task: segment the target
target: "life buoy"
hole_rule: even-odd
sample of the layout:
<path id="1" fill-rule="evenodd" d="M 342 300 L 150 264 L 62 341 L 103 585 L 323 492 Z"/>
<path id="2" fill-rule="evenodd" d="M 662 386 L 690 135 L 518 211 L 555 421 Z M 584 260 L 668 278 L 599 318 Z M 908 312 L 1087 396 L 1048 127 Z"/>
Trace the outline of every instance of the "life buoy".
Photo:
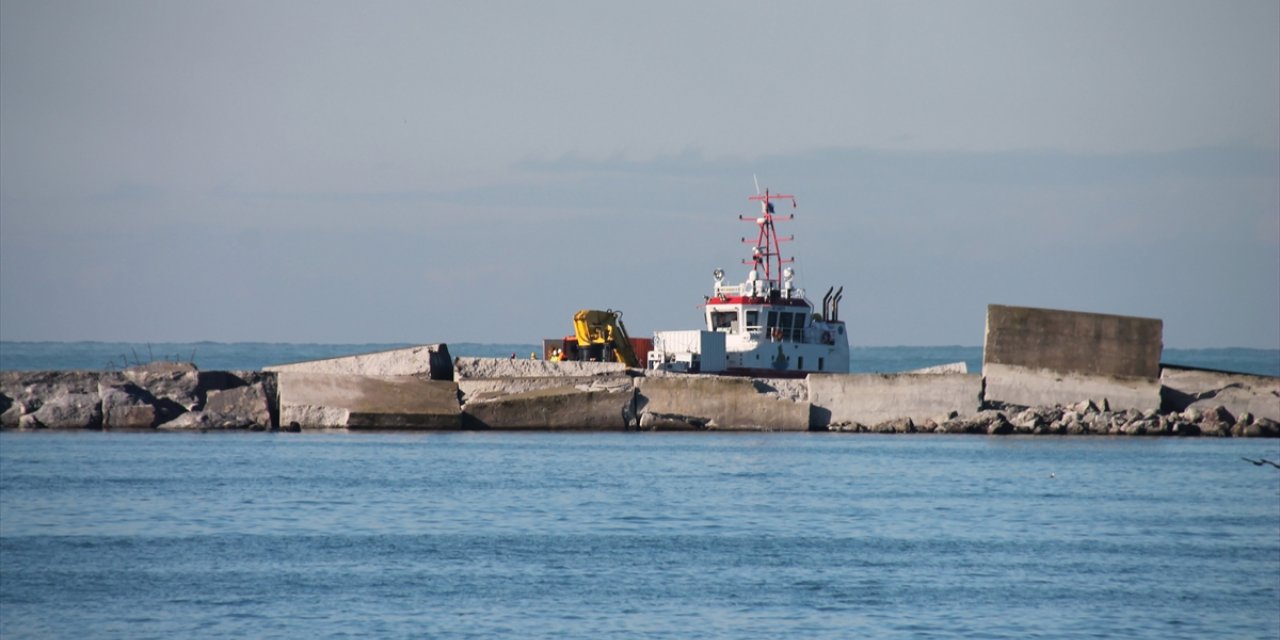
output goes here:
<path id="1" fill-rule="evenodd" d="M 780 341 L 782 337 L 782 332 L 780 328 L 774 328 L 772 331 L 772 338 L 776 341 Z"/>

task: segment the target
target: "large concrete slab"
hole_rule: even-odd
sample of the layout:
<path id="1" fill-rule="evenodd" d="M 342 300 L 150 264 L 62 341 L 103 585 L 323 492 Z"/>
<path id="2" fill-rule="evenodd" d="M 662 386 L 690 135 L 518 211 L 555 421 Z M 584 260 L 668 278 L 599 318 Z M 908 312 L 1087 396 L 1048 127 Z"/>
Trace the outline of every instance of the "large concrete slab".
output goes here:
<path id="1" fill-rule="evenodd" d="M 296 424 L 303 428 L 393 429 L 461 429 L 461 411 L 456 383 L 446 381 L 436 381 L 416 376 L 380 376 L 283 371 L 278 373 L 278 391 L 280 406 L 280 420 L 282 427 Z"/>
<path id="2" fill-rule="evenodd" d="M 984 346 L 984 375 L 990 376 L 986 366 L 993 364 L 1097 376 L 1158 378 L 1162 344 L 1162 321 L 1158 319 L 1000 305 L 988 305 Z"/>
<path id="3" fill-rule="evenodd" d="M 1099 376 L 999 364 L 985 363 L 984 367 L 985 401 L 1031 407 L 1068 406 L 1090 399 L 1101 407 L 1105 402 L 1113 410 L 1135 409 L 1140 411 L 1157 410 L 1161 407 L 1161 386 L 1159 380 L 1139 377 Z"/>
<path id="4" fill-rule="evenodd" d="M 556 388 L 570 387 L 582 391 L 593 391 L 634 392 L 634 379 L 627 375 L 608 375 L 604 376 L 525 377 L 464 379 L 457 382 L 463 403 L 482 402 L 497 400 L 517 394 Z"/>
<path id="5" fill-rule="evenodd" d="M 1280 378 L 1275 377 L 1186 369 L 1168 367 L 1162 370 L 1161 381 L 1164 388 L 1165 410 L 1183 411 L 1189 408 L 1207 409 L 1221 405 L 1237 418 L 1246 413 L 1280 422 Z"/>
<path id="6" fill-rule="evenodd" d="M 463 407 L 463 425 L 475 429 L 624 431 L 635 424 L 634 395 L 629 379 L 626 386 L 613 389 L 584 387 L 564 384 L 498 395 L 467 402 Z M 472 394 L 477 398 L 486 394 Z"/>
<path id="7" fill-rule="evenodd" d="M 758 431 L 803 431 L 809 428 L 810 403 L 794 401 L 759 387 L 751 379 L 695 375 L 638 378 L 636 404 L 640 429 L 702 429 Z"/>
<path id="8" fill-rule="evenodd" d="M 452 359 L 445 344 L 431 344 L 362 354 L 264 367 L 264 371 L 271 372 L 342 374 L 365 376 L 423 376 L 433 380 L 453 380 Z"/>
<path id="9" fill-rule="evenodd" d="M 574 377 L 623 374 L 628 370 L 624 364 L 613 362 L 586 362 L 570 361 L 560 362 L 541 360 L 499 358 L 459 357 L 454 360 L 455 380 L 533 377 L 537 378 Z"/>
<path id="10" fill-rule="evenodd" d="M 973 415 L 980 409 L 982 385 L 981 376 L 958 373 L 935 373 L 921 374 L 904 373 L 900 374 L 812 374 L 808 376 L 809 399 L 813 406 L 812 427 L 823 430 L 833 423 L 844 424 L 858 423 L 869 426 L 902 418 L 909 418 L 914 422 L 944 418 L 953 411 L 960 415 Z"/>

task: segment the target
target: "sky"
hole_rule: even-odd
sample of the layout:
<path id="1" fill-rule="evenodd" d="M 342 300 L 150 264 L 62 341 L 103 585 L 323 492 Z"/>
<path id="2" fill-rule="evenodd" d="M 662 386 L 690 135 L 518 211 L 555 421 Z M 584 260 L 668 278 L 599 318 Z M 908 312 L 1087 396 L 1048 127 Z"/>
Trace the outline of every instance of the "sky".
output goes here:
<path id="1" fill-rule="evenodd" d="M 796 220 L 780 225 L 801 284 L 815 301 L 831 286 L 845 287 L 841 312 L 854 346 L 982 344 L 987 304 L 1021 305 L 1161 318 L 1166 347 L 1280 347 L 1280 1 L 715 2 L 308 2 L 0 0 L 0 340 L 529 343 L 570 333 L 573 313 L 582 308 L 619 309 L 632 335 L 696 327 L 717 266 L 742 279 L 754 184 L 797 196 Z"/>

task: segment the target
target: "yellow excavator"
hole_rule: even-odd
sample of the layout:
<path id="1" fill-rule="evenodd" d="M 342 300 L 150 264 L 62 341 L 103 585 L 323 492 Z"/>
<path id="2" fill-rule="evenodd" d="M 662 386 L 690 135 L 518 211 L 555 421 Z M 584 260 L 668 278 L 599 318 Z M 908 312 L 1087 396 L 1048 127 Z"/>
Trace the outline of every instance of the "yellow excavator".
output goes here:
<path id="1" fill-rule="evenodd" d="M 580 350 L 600 350 L 600 360 L 606 360 L 604 352 L 611 350 L 616 361 L 624 364 L 629 367 L 640 367 L 639 362 L 631 341 L 621 320 L 622 311 L 604 310 L 581 310 L 575 314 L 574 321 L 577 343 Z"/>

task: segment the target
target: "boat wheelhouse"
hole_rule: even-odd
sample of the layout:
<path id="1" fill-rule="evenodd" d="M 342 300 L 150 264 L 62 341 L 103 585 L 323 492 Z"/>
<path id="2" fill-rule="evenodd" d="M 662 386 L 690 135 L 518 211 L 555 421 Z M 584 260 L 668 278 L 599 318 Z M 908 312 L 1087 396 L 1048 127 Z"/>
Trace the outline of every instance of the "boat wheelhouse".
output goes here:
<path id="1" fill-rule="evenodd" d="M 777 235 L 775 223 L 793 220 L 795 215 L 777 216 L 774 201 L 790 200 L 794 209 L 796 199 L 790 195 L 773 194 L 767 191 L 749 198 L 761 204 L 760 216 L 738 216 L 742 220 L 757 225 L 757 237 L 741 239 L 752 246 L 750 260 L 742 260 L 750 268 L 743 282 L 726 285 L 722 269 L 715 269 L 712 293 L 704 299 L 704 330 L 656 332 L 648 363 L 649 369 L 774 377 L 799 377 L 816 372 L 847 372 L 849 368 L 849 351 L 845 325 L 838 317 L 842 290 L 829 289 L 823 299 L 821 312 L 817 312 L 795 281 L 795 270 L 782 265 L 794 262 L 794 258 L 782 258 L 780 244 L 794 239 Z"/>

